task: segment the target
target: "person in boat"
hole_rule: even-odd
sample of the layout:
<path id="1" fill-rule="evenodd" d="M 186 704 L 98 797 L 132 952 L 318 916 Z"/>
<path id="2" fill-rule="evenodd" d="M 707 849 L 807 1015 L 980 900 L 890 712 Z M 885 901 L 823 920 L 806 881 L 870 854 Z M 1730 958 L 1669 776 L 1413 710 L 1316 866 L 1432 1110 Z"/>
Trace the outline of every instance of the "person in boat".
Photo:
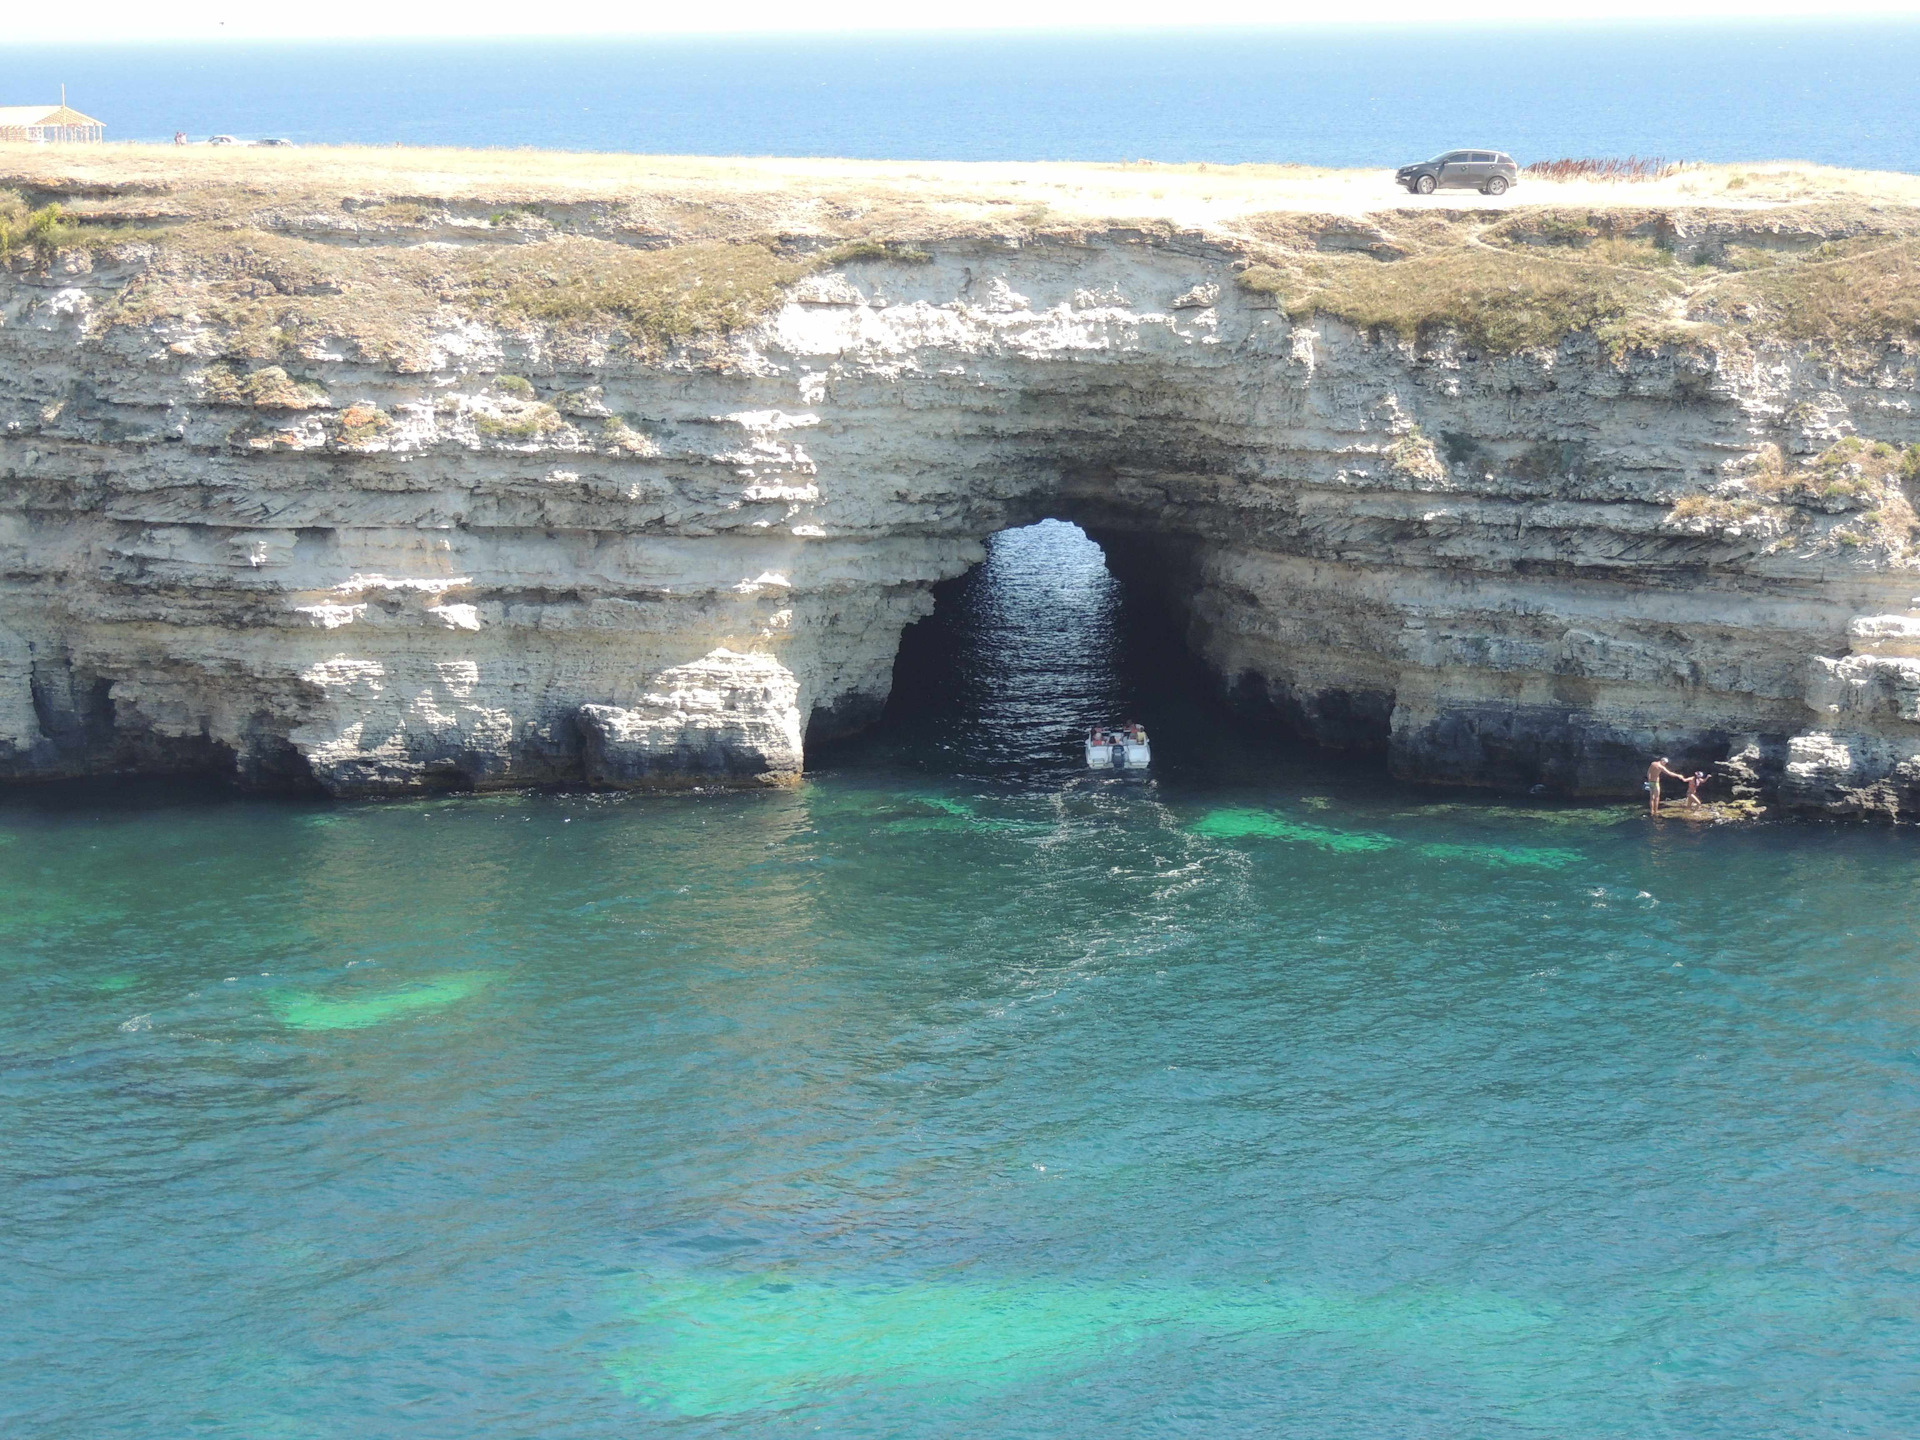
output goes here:
<path id="1" fill-rule="evenodd" d="M 1649 814 L 1655 816 L 1659 815 L 1662 795 L 1661 785 L 1664 778 L 1671 778 L 1685 783 L 1688 777 L 1670 768 L 1668 757 L 1659 757 L 1650 765 L 1645 786 L 1649 799 Z"/>

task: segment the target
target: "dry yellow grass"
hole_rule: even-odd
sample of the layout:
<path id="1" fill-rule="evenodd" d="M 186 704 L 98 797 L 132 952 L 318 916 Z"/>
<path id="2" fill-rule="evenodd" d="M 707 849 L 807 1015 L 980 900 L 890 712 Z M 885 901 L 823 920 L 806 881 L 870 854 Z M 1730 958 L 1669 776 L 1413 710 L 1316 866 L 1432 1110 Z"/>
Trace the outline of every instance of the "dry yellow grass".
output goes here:
<path id="1" fill-rule="evenodd" d="M 1573 330 L 1593 330 L 1612 340 L 1616 329 L 1626 338 L 1637 319 L 1643 332 L 1684 289 L 1677 279 L 1651 272 L 1631 273 L 1600 265 L 1559 265 L 1461 243 L 1385 264 L 1359 257 L 1315 257 L 1293 267 L 1255 266 L 1242 274 L 1243 286 L 1273 294 L 1290 313 L 1330 315 L 1367 330 L 1388 330 L 1408 337 L 1444 330 L 1456 333 L 1473 345 L 1501 353 L 1552 343 Z"/>
<path id="2" fill-rule="evenodd" d="M 609 319 L 621 324 L 639 349 L 656 353 L 673 344 L 726 333 L 751 322 L 776 304 L 783 288 L 813 268 L 807 260 L 786 260 L 765 243 L 698 241 L 660 250 L 637 250 L 615 243 L 585 239 L 571 239 L 540 247 L 516 246 L 498 253 L 471 272 L 472 296 L 508 314 L 568 326 L 590 325 Z"/>
<path id="3" fill-rule="evenodd" d="M 941 245 L 984 237 L 1045 242 L 1119 230 L 1150 241 L 1179 232 L 1240 256 L 1241 284 L 1298 314 L 1320 313 L 1409 338 L 1448 330 L 1487 350 L 1513 351 L 1590 330 L 1616 350 L 1650 342 L 1804 341 L 1841 349 L 1920 335 L 1920 178 L 1792 165 L 1690 168 L 1657 183 L 1526 183 L 1499 200 L 1467 193 L 1407 197 L 1383 173 L 1284 166 L 973 164 L 582 155 L 526 151 L 0 146 L 0 187 L 24 198 L 0 214 L 13 240 L 12 266 L 39 264 L 64 244 L 113 254 L 142 246 L 118 319 L 210 325 L 234 359 L 269 364 L 345 343 L 399 368 L 422 366 L 432 317 L 482 314 L 505 325 L 585 332 L 646 353 L 709 342 L 761 316 L 798 277 L 846 261 L 915 263 Z"/>
<path id="4" fill-rule="evenodd" d="M 1838 346 L 1868 345 L 1920 334 L 1920 239 L 1888 240 L 1875 237 L 1854 244 L 1862 253 L 1826 259 L 1814 258 L 1795 264 L 1776 264 L 1746 272 L 1722 289 L 1724 304 L 1749 306 L 1759 327 L 1788 339 L 1823 342 Z"/>

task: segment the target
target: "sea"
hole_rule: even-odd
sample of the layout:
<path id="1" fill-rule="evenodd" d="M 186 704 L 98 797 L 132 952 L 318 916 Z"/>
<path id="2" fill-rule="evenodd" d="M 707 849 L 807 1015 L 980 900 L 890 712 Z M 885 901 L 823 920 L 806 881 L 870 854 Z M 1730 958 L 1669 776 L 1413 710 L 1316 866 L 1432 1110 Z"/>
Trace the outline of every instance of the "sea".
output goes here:
<path id="1" fill-rule="evenodd" d="M 26 45 L 0 38 L 0 105 L 56 100 L 63 83 L 73 106 L 107 123 L 109 139 L 285 138 L 299 144 L 389 144 L 691 154 L 1006 161 L 1292 162 L 1320 166 L 1393 166 L 1462 144 L 1499 147 L 1523 162 L 1567 156 L 1654 156 L 1698 162 L 1797 161 L 1920 172 L 1920 17 L 1727 23 L 1371 26 L 1146 32 L 473 40 L 469 41 Z"/>
<path id="2" fill-rule="evenodd" d="M 1216 709 L 1163 618 L 1114 580 L 1088 536 L 1052 521 L 1007 533 L 907 636 L 882 724 L 813 756 L 799 788 L 760 795 L 513 793 L 348 804 L 133 783 L 0 789 L 0 1434 L 43 1440 L 576 1437 L 1048 1440 L 1737 1440 L 1920 1435 L 1920 836 L 1873 826 L 1651 822 L 1638 807 L 1397 785 L 1377 760 L 1306 750 Z M 0 97 L 29 98 L 59 81 L 118 137 L 213 131 L 364 142 L 939 158 L 1389 162 L 1473 137 L 1521 156 L 1636 153 L 1920 168 L 1914 27 L 1831 26 L 1156 37 L 30 50 L 0 42 Z M 1088 775 L 1077 733 L 1125 717 L 1149 726 L 1155 765 L 1144 778 Z"/>
<path id="3" fill-rule="evenodd" d="M 877 731 L 824 753 L 797 790 L 738 795 L 501 794 L 350 804 L 123 785 L 0 792 L 0 1434 L 41 1437 L 575 1437 L 1319 1440 L 1747 1440 L 1920 1434 L 1920 837 L 1867 825 L 1650 823 L 1639 807 L 1397 786 L 1374 763 L 1291 747 L 1211 709 L 1159 619 L 1119 586 L 1080 530 L 1056 521 L 1005 533 L 905 641 L 894 703 Z M 1144 778 L 1087 774 L 1075 731 L 1120 716 L 1149 726 L 1155 765 Z"/>

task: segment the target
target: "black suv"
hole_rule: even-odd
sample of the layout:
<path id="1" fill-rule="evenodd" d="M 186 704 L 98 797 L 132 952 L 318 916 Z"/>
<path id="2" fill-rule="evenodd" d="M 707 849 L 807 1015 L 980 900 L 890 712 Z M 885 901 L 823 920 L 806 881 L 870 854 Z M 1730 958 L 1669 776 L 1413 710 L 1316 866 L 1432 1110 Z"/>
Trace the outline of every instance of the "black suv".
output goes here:
<path id="1" fill-rule="evenodd" d="M 1454 150 L 1426 161 L 1400 168 L 1395 175 L 1396 182 L 1412 193 L 1429 194 L 1440 188 L 1472 188 L 1490 195 L 1500 195 L 1518 181 L 1518 169 L 1511 157 L 1503 153 L 1483 150 Z"/>

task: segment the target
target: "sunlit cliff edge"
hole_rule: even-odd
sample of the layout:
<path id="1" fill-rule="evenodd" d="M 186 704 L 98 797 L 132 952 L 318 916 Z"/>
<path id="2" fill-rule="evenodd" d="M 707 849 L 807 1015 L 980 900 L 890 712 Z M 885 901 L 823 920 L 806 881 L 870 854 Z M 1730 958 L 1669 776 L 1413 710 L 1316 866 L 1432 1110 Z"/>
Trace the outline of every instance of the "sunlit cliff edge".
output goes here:
<path id="1" fill-rule="evenodd" d="M 535 784 L 785 783 L 800 774 L 807 741 L 860 727 L 884 704 L 901 632 L 998 529 L 1052 515 L 1085 525 L 1120 572 L 1178 611 L 1194 651 L 1248 714 L 1335 747 L 1378 751 L 1406 779 L 1633 793 L 1650 754 L 1718 769 L 1737 791 L 1803 811 L 1909 817 L 1920 811 L 1920 416 L 1920 179 L 1783 165 L 1695 168 L 1646 184 L 1524 184 L 1507 197 L 1405 197 L 1382 174 L 1279 167 L 892 164 L 389 150 L 238 151 L 0 147 L 0 778 L 195 771 L 344 794 Z"/>

